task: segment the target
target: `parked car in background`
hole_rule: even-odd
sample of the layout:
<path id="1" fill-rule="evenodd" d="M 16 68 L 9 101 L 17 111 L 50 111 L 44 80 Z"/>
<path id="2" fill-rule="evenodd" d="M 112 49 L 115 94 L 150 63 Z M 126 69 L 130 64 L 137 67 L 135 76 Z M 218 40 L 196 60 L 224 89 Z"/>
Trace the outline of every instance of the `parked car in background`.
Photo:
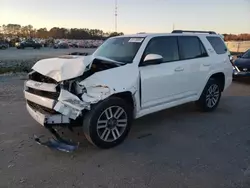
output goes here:
<path id="1" fill-rule="evenodd" d="M 70 47 L 68 43 L 66 42 L 58 42 L 60 43 L 56 43 L 54 46 L 54 49 L 68 49 Z"/>
<path id="2" fill-rule="evenodd" d="M 20 42 L 17 42 L 16 44 L 16 48 L 19 49 L 24 49 L 30 47 L 36 49 L 40 49 L 42 46 L 42 44 L 34 40 L 30 39 Z"/>
<path id="3" fill-rule="evenodd" d="M 5 49 L 9 48 L 9 44 L 8 43 L 4 41 L 0 41 L 0 49 Z"/>
<path id="4" fill-rule="evenodd" d="M 70 48 L 78 48 L 78 44 L 74 42 L 69 42 L 68 44 Z"/>
<path id="5" fill-rule="evenodd" d="M 250 77 L 250 49 L 248 50 L 244 53 L 240 55 L 238 55 L 236 60 L 234 62 L 234 69 L 233 76 L 235 80 L 235 78 L 244 77 Z"/>

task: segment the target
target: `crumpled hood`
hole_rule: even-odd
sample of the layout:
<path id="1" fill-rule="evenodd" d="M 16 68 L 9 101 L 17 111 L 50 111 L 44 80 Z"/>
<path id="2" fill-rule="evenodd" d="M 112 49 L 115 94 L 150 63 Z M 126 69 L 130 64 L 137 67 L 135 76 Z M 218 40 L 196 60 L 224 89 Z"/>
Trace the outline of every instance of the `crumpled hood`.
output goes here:
<path id="1" fill-rule="evenodd" d="M 32 68 L 35 71 L 43 75 L 51 78 L 57 81 L 58 82 L 71 79 L 80 76 L 85 72 L 86 66 L 87 66 L 93 61 L 93 57 L 91 56 L 62 56 L 62 57 L 43 59 L 37 62 Z"/>

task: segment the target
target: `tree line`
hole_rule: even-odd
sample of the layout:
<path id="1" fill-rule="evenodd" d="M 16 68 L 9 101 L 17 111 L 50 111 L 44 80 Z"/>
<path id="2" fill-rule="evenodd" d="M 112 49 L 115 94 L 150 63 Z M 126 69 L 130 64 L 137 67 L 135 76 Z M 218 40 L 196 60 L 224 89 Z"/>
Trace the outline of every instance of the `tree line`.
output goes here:
<path id="1" fill-rule="evenodd" d="M 35 38 L 41 38 L 45 39 L 49 38 L 60 39 L 96 39 L 96 40 L 100 39 L 104 39 L 110 37 L 124 34 L 122 32 L 116 33 L 118 32 L 105 32 L 99 29 L 77 28 L 70 28 L 70 29 L 58 27 L 54 27 L 49 30 L 47 28 L 43 28 L 35 29 L 32 25 L 22 26 L 18 24 L 6 24 L 8 25 L 4 25 L 0 26 L 0 38 L 3 37 L 14 37 Z M 239 35 L 231 34 L 223 34 L 224 36 L 224 40 L 227 41 L 245 41 L 250 40 L 250 33 L 244 33 L 242 34 L 237 34 Z"/>
<path id="2" fill-rule="evenodd" d="M 250 33 L 248 34 L 249 33 L 246 33 L 237 35 L 233 34 L 224 34 L 224 40 L 227 41 L 250 41 Z"/>
<path id="3" fill-rule="evenodd" d="M 47 28 L 43 28 L 35 29 L 32 25 L 22 26 L 18 24 L 6 24 L 8 25 L 4 25 L 0 26 L 0 37 L 13 37 L 36 38 L 49 39 L 47 38 L 62 39 L 95 39 L 93 40 L 103 39 L 114 36 L 123 35 L 123 33 L 121 32 L 105 32 L 99 29 L 78 28 L 70 28 L 70 29 L 58 27 L 54 27 L 49 30 Z"/>

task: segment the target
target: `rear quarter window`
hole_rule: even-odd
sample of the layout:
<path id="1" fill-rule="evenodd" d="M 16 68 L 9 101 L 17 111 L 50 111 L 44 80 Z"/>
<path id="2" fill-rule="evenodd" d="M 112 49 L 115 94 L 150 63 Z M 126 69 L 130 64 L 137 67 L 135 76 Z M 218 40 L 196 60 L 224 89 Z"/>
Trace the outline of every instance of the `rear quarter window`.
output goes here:
<path id="1" fill-rule="evenodd" d="M 227 48 L 225 44 L 221 38 L 220 37 L 210 36 L 208 37 L 206 37 L 209 42 L 210 43 L 217 54 L 225 54 L 227 52 Z"/>

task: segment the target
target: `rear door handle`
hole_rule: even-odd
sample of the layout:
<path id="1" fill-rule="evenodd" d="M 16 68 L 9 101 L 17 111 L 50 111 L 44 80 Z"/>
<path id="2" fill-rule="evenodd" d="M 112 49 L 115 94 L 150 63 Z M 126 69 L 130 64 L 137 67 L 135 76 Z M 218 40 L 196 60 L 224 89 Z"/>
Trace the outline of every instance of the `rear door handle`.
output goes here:
<path id="1" fill-rule="evenodd" d="M 210 66 L 212 64 L 208 63 L 204 63 L 203 66 Z"/>
<path id="2" fill-rule="evenodd" d="M 183 71 L 185 69 L 182 67 L 178 67 L 174 70 L 177 72 Z"/>

